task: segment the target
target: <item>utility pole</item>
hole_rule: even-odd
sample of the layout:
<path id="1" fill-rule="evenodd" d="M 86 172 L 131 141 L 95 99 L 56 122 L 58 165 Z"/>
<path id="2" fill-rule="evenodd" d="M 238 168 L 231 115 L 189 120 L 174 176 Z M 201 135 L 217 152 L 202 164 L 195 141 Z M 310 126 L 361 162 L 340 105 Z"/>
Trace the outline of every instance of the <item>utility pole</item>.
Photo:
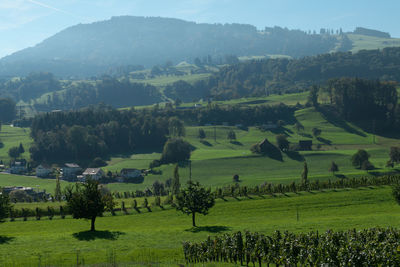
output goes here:
<path id="1" fill-rule="evenodd" d="M 189 160 L 189 178 L 191 182 L 192 176 L 192 167 L 191 160 Z"/>
<path id="2" fill-rule="evenodd" d="M 214 125 L 214 140 L 216 144 L 216 125 Z"/>
<path id="3" fill-rule="evenodd" d="M 373 144 L 375 144 L 376 143 L 375 138 L 375 133 L 376 121 L 374 118 L 373 123 Z"/>

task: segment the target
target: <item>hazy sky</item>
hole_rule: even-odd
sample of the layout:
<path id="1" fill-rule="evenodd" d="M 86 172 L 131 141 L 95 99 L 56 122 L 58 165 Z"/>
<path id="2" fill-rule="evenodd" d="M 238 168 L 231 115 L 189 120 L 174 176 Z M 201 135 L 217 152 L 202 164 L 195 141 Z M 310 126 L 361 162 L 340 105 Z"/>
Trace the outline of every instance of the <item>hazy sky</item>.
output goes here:
<path id="1" fill-rule="evenodd" d="M 346 31 L 353 30 L 357 25 L 389 32 L 395 37 L 400 37 L 399 17 L 400 5 L 400 0 L 275 0 L 0 0 L 0 57 L 38 43 L 65 28 L 80 23 L 88 23 L 108 19 L 113 16 L 126 15 L 172 17 L 198 22 L 215 23 L 245 23 L 255 25 L 260 29 L 266 26 L 280 26 L 292 29 L 313 30 L 319 31 L 320 28 L 341 28 Z"/>

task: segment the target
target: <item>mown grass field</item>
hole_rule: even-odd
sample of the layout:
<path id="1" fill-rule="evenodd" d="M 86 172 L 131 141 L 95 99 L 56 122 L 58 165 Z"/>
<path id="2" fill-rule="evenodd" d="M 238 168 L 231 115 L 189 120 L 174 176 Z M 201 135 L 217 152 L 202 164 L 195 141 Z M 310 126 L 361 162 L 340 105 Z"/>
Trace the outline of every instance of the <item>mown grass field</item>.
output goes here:
<path id="1" fill-rule="evenodd" d="M 56 217 L 51 221 L 46 218 L 37 221 L 32 218 L 25 222 L 18 220 L 14 222 L 7 222 L 0 225 L 0 266 L 65 266 L 76 265 L 77 261 L 86 264 L 112 263 L 114 262 L 140 266 L 168 265 L 184 263 L 181 242 L 185 240 L 200 241 L 206 239 L 208 235 L 244 230 L 257 231 L 269 234 L 276 230 L 299 232 L 334 230 L 357 229 L 372 227 L 400 227 L 400 207 L 393 201 L 390 187 L 346 189 L 345 190 L 290 194 L 273 198 L 269 197 L 237 200 L 229 198 L 225 201 L 219 200 L 207 216 L 197 215 L 198 228 L 191 228 L 191 218 L 172 209 L 162 210 L 158 209 L 151 212 L 135 213 L 128 215 L 108 216 L 98 218 L 96 225 L 98 232 L 91 234 L 87 232 L 90 222 L 68 218 L 64 220 Z M 299 214 L 299 221 L 297 221 L 297 210 Z"/>
<path id="2" fill-rule="evenodd" d="M 352 42 L 353 44 L 352 52 L 356 52 L 360 50 L 377 49 L 382 49 L 386 47 L 396 47 L 400 46 L 400 39 L 396 38 L 381 38 L 370 36 L 361 35 L 353 34 L 347 34 L 347 35 Z"/>
<path id="3" fill-rule="evenodd" d="M 12 127 L 9 125 L 2 125 L 0 132 L 0 140 L 3 144 L 3 146 L 0 146 L 0 160 L 6 161 L 7 164 L 9 164 L 9 159 L 8 152 L 11 147 L 19 146 L 20 143 L 22 143 L 26 152 L 21 155 L 22 158 L 29 159 L 29 148 L 33 140 L 29 136 L 30 132 L 29 128 Z"/>

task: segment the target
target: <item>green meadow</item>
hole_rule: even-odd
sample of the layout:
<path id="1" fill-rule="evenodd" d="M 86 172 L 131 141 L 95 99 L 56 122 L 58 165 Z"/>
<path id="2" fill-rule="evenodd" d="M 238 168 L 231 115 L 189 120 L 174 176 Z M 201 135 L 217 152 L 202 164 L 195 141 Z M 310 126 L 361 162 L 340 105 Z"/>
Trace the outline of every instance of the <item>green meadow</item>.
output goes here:
<path id="1" fill-rule="evenodd" d="M 191 155 L 192 167 L 192 177 L 207 186 L 218 187 L 231 184 L 233 175 L 238 174 L 243 185 L 258 185 L 264 182 L 283 183 L 289 183 L 294 180 L 300 180 L 304 160 L 308 163 L 309 171 L 309 178 L 322 180 L 331 179 L 337 179 L 328 170 L 333 160 L 338 164 L 340 174 L 346 177 L 376 175 L 380 173 L 397 171 L 385 167 L 389 154 L 390 146 L 398 145 L 398 139 L 376 136 L 366 132 L 354 125 L 343 121 L 330 121 L 312 108 L 297 110 L 295 114 L 297 120 L 303 124 L 305 129 L 299 132 L 295 130 L 294 125 L 286 125 L 282 130 L 264 131 L 252 126 L 247 130 L 242 130 L 232 126 L 200 126 L 186 127 L 185 139 L 192 144 L 195 148 Z M 282 153 L 282 161 L 263 156 L 253 155 L 250 150 L 250 146 L 266 138 L 274 144 L 276 135 L 280 133 L 288 134 L 288 140 L 292 143 L 296 143 L 300 140 L 313 140 L 313 151 L 304 151 L 297 153 Z M 151 161 L 161 156 L 161 151 L 151 151 L 147 153 L 142 152 L 124 157 L 113 157 L 105 169 L 115 171 L 121 168 L 146 168 Z M 174 165 L 170 164 L 159 167 L 161 174 L 146 176 L 142 184 L 108 184 L 109 188 L 114 191 L 128 191 L 150 187 L 155 180 L 164 181 L 172 176 Z M 371 155 L 370 161 L 374 164 L 375 170 L 368 172 L 354 168 L 351 164 L 351 156 L 359 149 L 366 149 Z M 189 166 L 181 166 L 180 171 L 181 182 L 189 178 Z M 227 138 L 228 130 L 234 130 L 237 138 L 236 142 L 230 142 Z M 322 133 L 319 140 L 312 136 L 312 131 L 314 127 L 321 129 Z M 201 127 L 206 132 L 206 138 L 202 142 L 198 137 L 198 131 Z"/>
<path id="2" fill-rule="evenodd" d="M 129 265 L 144 266 L 162 266 L 184 264 L 182 249 L 182 240 L 200 241 L 206 239 L 208 235 L 213 235 L 242 230 L 258 231 L 269 234 L 277 230 L 299 232 L 335 230 L 358 229 L 373 227 L 400 227 L 400 208 L 391 197 L 391 189 L 387 187 L 370 187 L 364 188 L 332 191 L 304 192 L 273 197 L 268 196 L 236 199 L 227 198 L 226 201 L 218 200 L 207 216 L 197 216 L 198 228 L 191 228 L 191 218 L 168 207 L 164 210 L 157 208 L 150 212 L 144 211 L 140 214 L 130 211 L 130 215 L 105 216 L 97 219 L 96 227 L 98 231 L 93 234 L 88 232 L 90 222 L 83 220 L 76 220 L 69 217 L 63 220 L 56 216 L 52 221 L 44 217 L 40 221 L 30 218 L 26 221 L 17 220 L 13 222 L 6 222 L 0 225 L 0 266 L 68 266 L 80 264 L 84 265 L 109 266 L 117 262 L 121 266 Z"/>

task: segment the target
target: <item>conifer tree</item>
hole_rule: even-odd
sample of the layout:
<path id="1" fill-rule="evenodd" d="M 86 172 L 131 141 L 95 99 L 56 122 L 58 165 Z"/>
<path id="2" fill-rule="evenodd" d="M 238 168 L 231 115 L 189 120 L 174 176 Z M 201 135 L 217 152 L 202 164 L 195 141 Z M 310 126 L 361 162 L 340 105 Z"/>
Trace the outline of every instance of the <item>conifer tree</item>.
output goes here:
<path id="1" fill-rule="evenodd" d="M 179 171 L 179 167 L 177 163 L 175 166 L 173 180 L 172 189 L 172 193 L 175 195 L 179 194 L 180 188 L 181 184 L 180 186 Z"/>

